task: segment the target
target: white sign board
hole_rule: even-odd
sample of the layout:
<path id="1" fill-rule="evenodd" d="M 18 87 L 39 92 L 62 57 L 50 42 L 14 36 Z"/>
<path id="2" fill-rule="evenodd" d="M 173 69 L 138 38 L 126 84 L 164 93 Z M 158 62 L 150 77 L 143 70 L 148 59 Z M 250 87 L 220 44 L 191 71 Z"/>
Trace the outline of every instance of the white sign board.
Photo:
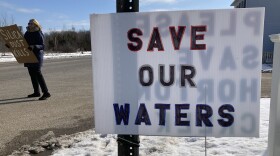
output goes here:
<path id="1" fill-rule="evenodd" d="M 91 35 L 93 58 L 94 115 L 96 132 L 101 133 L 153 135 L 182 136 L 209 136 L 222 137 L 226 136 L 237 137 L 248 137 L 259 136 L 259 113 L 262 46 L 264 15 L 264 8 L 255 8 L 251 9 L 236 9 L 214 10 L 158 12 L 141 13 L 95 14 L 91 15 Z"/>

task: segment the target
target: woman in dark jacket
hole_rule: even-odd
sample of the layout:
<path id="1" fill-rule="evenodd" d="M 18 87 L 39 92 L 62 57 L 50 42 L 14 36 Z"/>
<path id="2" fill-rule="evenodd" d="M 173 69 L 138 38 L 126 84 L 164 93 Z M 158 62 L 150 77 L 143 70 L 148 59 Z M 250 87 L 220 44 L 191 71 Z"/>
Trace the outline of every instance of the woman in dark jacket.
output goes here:
<path id="1" fill-rule="evenodd" d="M 43 59 L 44 41 L 44 36 L 42 32 L 41 27 L 37 20 L 33 19 L 30 19 L 27 27 L 27 31 L 25 32 L 24 37 L 29 45 L 29 50 L 33 51 L 38 60 L 38 63 L 25 63 L 24 66 L 28 68 L 29 74 L 31 78 L 32 86 L 33 84 L 34 93 L 27 96 L 30 97 L 40 97 L 39 100 L 44 100 L 50 97 L 51 96 L 49 92 L 43 76 L 41 72 L 41 68 L 43 63 Z M 40 96 L 41 96 L 40 92 L 39 87 L 40 85 L 43 94 L 41 98 Z"/>

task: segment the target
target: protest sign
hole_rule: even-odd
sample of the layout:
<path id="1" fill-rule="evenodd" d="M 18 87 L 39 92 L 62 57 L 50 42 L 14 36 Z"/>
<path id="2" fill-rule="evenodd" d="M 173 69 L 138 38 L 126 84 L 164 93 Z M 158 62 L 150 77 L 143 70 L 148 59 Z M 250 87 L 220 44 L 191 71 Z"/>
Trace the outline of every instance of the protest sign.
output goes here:
<path id="1" fill-rule="evenodd" d="M 18 63 L 35 63 L 39 61 L 37 59 L 33 52 L 28 49 L 28 44 L 24 38 L 17 25 L 10 25 L 12 26 L 0 27 L 0 35 L 1 37 L 10 48 L 9 48 L 13 54 L 16 59 Z"/>

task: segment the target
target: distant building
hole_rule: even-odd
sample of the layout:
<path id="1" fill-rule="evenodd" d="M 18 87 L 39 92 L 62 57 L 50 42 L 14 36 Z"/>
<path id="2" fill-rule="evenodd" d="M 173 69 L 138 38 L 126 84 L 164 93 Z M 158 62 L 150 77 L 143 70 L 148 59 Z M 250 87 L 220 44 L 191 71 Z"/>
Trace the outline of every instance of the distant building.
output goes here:
<path id="1" fill-rule="evenodd" d="M 236 8 L 246 8 L 261 7 L 265 7 L 265 18 L 264 29 L 263 48 L 263 52 L 273 52 L 273 44 L 270 40 L 269 35 L 274 34 L 279 34 L 280 32 L 280 0 L 234 0 L 231 6 L 233 6 Z"/>

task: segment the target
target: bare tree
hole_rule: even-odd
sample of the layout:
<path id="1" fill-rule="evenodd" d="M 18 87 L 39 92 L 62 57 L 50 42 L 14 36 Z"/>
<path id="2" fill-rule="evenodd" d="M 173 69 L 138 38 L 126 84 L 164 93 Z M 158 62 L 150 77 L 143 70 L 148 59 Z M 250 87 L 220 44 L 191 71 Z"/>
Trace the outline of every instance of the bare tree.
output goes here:
<path id="1" fill-rule="evenodd" d="M 7 14 L 6 13 L 1 15 L 0 24 L 1 27 L 6 26 L 8 22 L 7 21 Z"/>
<path id="2" fill-rule="evenodd" d="M 0 19 L 0 27 L 3 27 L 9 25 L 14 24 L 14 20 L 15 21 L 13 16 L 12 14 L 9 18 L 8 15 L 6 13 L 2 13 L 4 14 L 1 14 Z M 6 48 L 3 40 L 0 36 L 0 52 L 2 52 L 2 56 L 5 56 L 5 51 L 7 51 L 7 48 Z"/>

